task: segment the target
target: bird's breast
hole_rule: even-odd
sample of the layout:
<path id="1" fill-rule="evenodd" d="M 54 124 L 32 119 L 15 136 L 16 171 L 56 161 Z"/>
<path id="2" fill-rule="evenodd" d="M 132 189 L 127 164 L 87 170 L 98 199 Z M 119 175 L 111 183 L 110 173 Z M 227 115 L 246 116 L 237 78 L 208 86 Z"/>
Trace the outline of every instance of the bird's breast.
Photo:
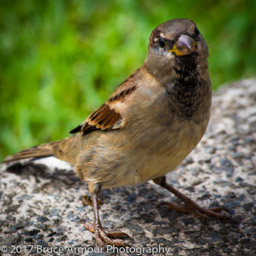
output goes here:
<path id="1" fill-rule="evenodd" d="M 208 120 L 206 120 L 200 123 L 196 123 L 192 121 L 184 121 L 179 124 L 169 129 L 159 129 L 159 133 L 149 137 L 151 138 L 150 142 L 142 144 L 137 148 L 136 153 L 137 159 L 136 170 L 138 170 L 138 174 L 142 182 L 164 175 L 170 171 L 176 168 L 184 159 L 196 146 L 200 140 L 204 133 L 207 126 Z"/>

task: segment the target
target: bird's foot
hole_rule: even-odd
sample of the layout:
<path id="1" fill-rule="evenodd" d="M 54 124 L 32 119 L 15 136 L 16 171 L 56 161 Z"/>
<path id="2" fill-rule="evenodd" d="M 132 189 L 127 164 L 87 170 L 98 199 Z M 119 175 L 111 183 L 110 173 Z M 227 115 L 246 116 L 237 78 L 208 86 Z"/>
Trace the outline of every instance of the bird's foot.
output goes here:
<path id="1" fill-rule="evenodd" d="M 207 209 L 203 208 L 190 199 L 188 203 L 187 201 L 184 205 L 180 205 L 176 203 L 172 202 L 163 202 L 158 205 L 159 206 L 166 206 L 170 209 L 172 209 L 180 212 L 193 214 L 196 217 L 203 220 L 207 220 L 207 216 L 209 216 L 218 219 L 222 221 L 228 221 L 232 219 L 228 216 L 220 213 L 222 211 L 226 211 L 227 213 L 231 213 L 224 207 L 219 207 L 211 208 Z"/>
<path id="2" fill-rule="evenodd" d="M 119 247 L 125 247 L 130 245 L 124 242 L 123 241 L 123 240 L 117 238 L 130 238 L 128 234 L 121 232 L 117 232 L 105 231 L 102 226 L 93 227 L 95 226 L 91 223 L 86 221 L 85 225 L 86 229 L 87 229 L 92 233 L 94 233 L 97 244 L 101 247 L 105 247 L 106 243 L 107 245 L 111 245 Z"/>
<path id="3" fill-rule="evenodd" d="M 171 202 L 163 202 L 159 204 L 159 206 L 164 205 L 171 209 L 173 209 L 181 212 L 190 213 L 194 215 L 196 217 L 201 219 L 206 220 L 208 215 L 209 216 L 218 219 L 222 221 L 233 221 L 232 218 L 224 214 L 220 213 L 221 211 L 225 211 L 228 213 L 230 213 L 228 209 L 224 207 L 218 207 L 206 209 L 201 207 L 195 202 L 184 194 L 179 191 L 170 184 L 166 183 L 166 178 L 167 177 L 163 176 L 153 180 L 155 183 L 161 186 L 166 189 L 172 193 L 182 201 L 185 204 L 181 205 Z"/>

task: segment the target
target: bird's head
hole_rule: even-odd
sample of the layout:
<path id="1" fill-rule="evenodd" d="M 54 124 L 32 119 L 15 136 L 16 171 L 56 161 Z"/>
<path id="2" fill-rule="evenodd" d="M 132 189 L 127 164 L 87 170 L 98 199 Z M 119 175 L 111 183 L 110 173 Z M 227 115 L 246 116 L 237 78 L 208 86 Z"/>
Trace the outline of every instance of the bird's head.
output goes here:
<path id="1" fill-rule="evenodd" d="M 198 72 L 207 70 L 207 66 L 208 48 L 202 36 L 193 21 L 186 19 L 175 19 L 163 23 L 154 29 L 150 36 L 148 53 L 145 64 L 151 74 L 158 78 L 164 79 L 169 76 L 175 77 L 175 73 L 180 70 L 183 72 L 188 73 L 197 69 Z"/>

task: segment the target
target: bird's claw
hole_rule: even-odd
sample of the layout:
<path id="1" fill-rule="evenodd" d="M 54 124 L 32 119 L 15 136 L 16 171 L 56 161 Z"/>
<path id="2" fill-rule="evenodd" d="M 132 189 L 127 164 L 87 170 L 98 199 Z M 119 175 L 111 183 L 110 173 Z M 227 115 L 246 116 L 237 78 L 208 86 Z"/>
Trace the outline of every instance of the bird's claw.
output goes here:
<path id="1" fill-rule="evenodd" d="M 90 232 L 95 234 L 95 238 L 97 243 L 100 247 L 105 247 L 106 244 L 115 246 L 119 247 L 123 247 L 130 246 L 130 245 L 124 242 L 120 239 L 117 238 L 129 238 L 131 237 L 127 234 L 123 232 L 118 232 L 104 231 L 104 230 L 101 226 L 96 228 L 95 229 L 94 225 L 89 222 L 86 222 L 85 224 L 86 230 L 87 228 Z"/>
<path id="2" fill-rule="evenodd" d="M 193 202 L 193 204 L 192 205 L 188 204 L 180 205 L 176 203 L 172 202 L 160 202 L 162 203 L 158 204 L 158 207 L 162 206 L 166 206 L 170 209 L 178 211 L 184 213 L 190 213 L 194 215 L 196 217 L 203 220 L 207 220 L 207 216 L 209 216 L 218 219 L 222 221 L 227 221 L 231 220 L 231 217 L 228 216 L 220 213 L 222 211 L 226 211 L 227 213 L 231 213 L 230 212 L 227 208 L 223 207 L 217 207 L 213 208 L 205 209 Z"/>

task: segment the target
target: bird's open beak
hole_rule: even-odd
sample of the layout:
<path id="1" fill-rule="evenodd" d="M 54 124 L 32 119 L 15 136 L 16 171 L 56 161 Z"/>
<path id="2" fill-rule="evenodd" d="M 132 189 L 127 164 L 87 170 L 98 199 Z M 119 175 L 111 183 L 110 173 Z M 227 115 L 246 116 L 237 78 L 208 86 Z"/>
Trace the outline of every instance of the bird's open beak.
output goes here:
<path id="1" fill-rule="evenodd" d="M 168 52 L 172 52 L 174 53 L 178 56 L 181 56 L 191 54 L 195 49 L 196 44 L 195 40 L 191 37 L 187 35 L 183 34 L 178 38 L 178 39 L 173 46 L 173 48 Z"/>

